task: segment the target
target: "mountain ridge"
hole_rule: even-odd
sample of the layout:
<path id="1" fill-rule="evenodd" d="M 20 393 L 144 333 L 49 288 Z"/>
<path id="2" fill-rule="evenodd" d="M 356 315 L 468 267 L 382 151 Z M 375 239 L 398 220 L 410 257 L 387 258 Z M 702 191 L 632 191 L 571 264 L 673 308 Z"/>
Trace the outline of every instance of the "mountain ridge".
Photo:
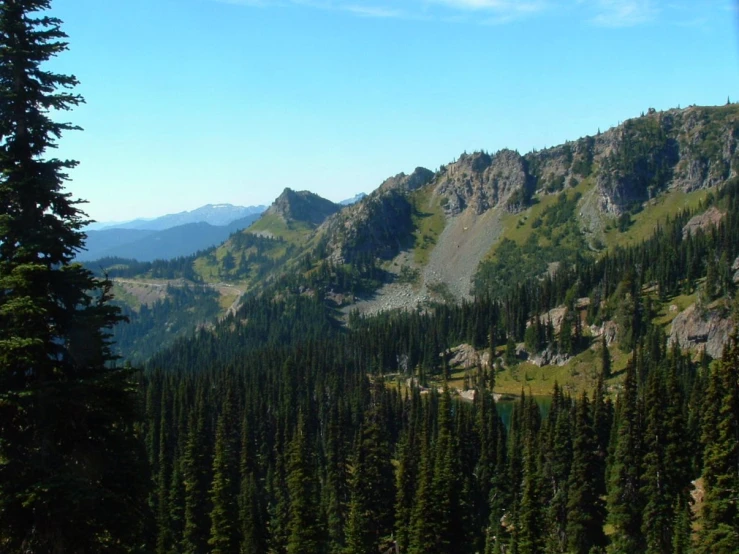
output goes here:
<path id="1" fill-rule="evenodd" d="M 116 229 L 131 229 L 159 231 L 185 224 L 205 222 L 213 226 L 224 226 L 250 215 L 262 213 L 267 207 L 262 205 L 256 206 L 239 206 L 226 203 L 219 204 L 207 204 L 195 209 L 165 215 L 154 218 L 140 218 L 125 222 L 105 223 L 98 223 L 88 226 L 88 230 L 93 231 Z"/>
<path id="2" fill-rule="evenodd" d="M 467 153 L 435 172 L 422 168 L 386 179 L 378 188 L 354 205 L 342 207 L 309 192 L 286 189 L 252 227 L 228 240 L 211 253 L 190 263 L 205 282 L 237 282 L 248 295 L 275 294 L 277 289 L 319 291 L 348 313 L 373 314 L 392 309 L 422 309 L 436 302 L 468 300 L 487 295 L 501 295 L 530 277 L 549 275 L 581 258 L 590 259 L 616 246 L 637 243 L 649 237 L 657 227 L 683 210 L 696 211 L 722 185 L 738 175 L 739 105 L 650 112 L 602 133 L 525 155 L 509 150 Z M 258 244 L 242 238 L 243 232 L 270 240 Z M 325 208 L 313 211 L 311 201 Z"/>

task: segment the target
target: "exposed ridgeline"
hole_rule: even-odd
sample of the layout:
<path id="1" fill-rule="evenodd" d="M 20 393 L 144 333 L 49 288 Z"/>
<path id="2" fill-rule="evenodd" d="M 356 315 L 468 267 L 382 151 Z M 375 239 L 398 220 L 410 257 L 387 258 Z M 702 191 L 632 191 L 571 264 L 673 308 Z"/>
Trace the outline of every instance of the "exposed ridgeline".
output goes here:
<path id="1" fill-rule="evenodd" d="M 683 195 L 719 186 L 738 173 L 739 106 L 695 107 L 650 113 L 593 136 L 525 155 L 505 149 L 491 155 L 483 152 L 464 154 L 435 173 L 423 168 L 390 178 L 361 202 L 330 217 L 322 227 L 328 257 L 334 264 L 349 263 L 359 255 L 369 255 L 387 263 L 385 267 L 398 278 L 360 308 L 369 313 L 391 308 L 407 308 L 433 297 L 432 291 L 445 286 L 457 300 L 479 292 L 470 290 L 481 261 L 517 258 L 506 241 L 512 238 L 518 247 L 528 247 L 528 257 L 534 264 L 519 260 L 520 274 L 544 273 L 550 264 L 571 261 L 575 253 L 590 255 L 609 246 L 649 237 L 657 220 L 688 206 L 693 196 L 682 201 Z M 626 234 L 636 214 L 644 211 L 641 233 Z M 559 209 L 552 205 L 563 192 L 566 205 Z M 666 202 L 676 204 L 668 210 L 657 206 Z M 401 274 L 417 276 L 403 284 Z M 545 209 L 544 226 L 537 231 Z"/>
<path id="2" fill-rule="evenodd" d="M 320 295 L 335 305 L 366 314 L 486 296 L 503 298 L 532 276 L 539 277 L 585 261 L 592 262 L 617 246 L 632 244 L 648 239 L 659 225 L 665 225 L 686 210 L 697 213 L 711 205 L 707 198 L 738 173 L 739 105 L 652 112 L 594 136 L 524 155 L 511 151 L 466 154 L 435 172 L 422 168 L 389 178 L 377 190 L 351 206 L 342 207 L 308 192 L 285 190 L 258 221 L 217 248 L 176 264 L 190 266 L 181 273 L 209 283 L 229 282 L 250 294 L 281 295 L 287 290 Z M 118 266 L 114 273 L 131 272 Z"/>
<path id="3" fill-rule="evenodd" d="M 576 184 L 583 179 L 595 174 L 601 210 L 615 216 L 669 188 L 688 192 L 721 184 L 739 170 L 737 147 L 739 140 L 739 107 L 734 104 L 720 107 L 695 107 L 658 112 L 652 111 L 647 115 L 627 121 L 607 131 L 558 146 L 522 155 L 513 151 L 504 149 L 492 155 L 482 152 L 464 154 L 455 162 L 443 167 L 434 175 L 420 168 L 410 176 L 400 175 L 385 182 L 378 191 L 412 191 L 431 182 L 447 215 L 457 215 L 469 208 L 479 214 L 502 204 L 512 211 L 519 211 L 528 206 L 534 193 L 552 193 Z"/>
<path id="4" fill-rule="evenodd" d="M 295 221 L 309 223 L 315 225 L 319 225 L 329 216 L 337 212 L 341 206 L 308 191 L 301 191 L 297 192 L 287 187 L 267 210 L 264 214 L 265 216 L 276 215 L 286 222 Z"/>
<path id="5" fill-rule="evenodd" d="M 409 238 L 413 230 L 413 223 L 412 219 L 413 207 L 407 196 L 411 192 L 427 185 L 435 177 L 432 171 L 419 167 L 410 175 L 401 173 L 384 181 L 377 190 L 353 205 L 347 207 L 327 221 L 325 232 L 332 260 L 339 263 L 350 262 L 359 256 L 368 255 L 384 260 L 391 259 L 402 249 L 409 246 Z"/>

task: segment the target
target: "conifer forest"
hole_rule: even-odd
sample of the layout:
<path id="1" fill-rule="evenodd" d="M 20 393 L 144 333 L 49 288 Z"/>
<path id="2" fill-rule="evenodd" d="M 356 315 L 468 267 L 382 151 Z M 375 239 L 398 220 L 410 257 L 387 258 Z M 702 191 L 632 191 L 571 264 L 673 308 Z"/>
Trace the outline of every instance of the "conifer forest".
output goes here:
<path id="1" fill-rule="evenodd" d="M 531 240 L 522 259 L 514 241 L 503 242 L 497 258 L 482 263 L 470 298 L 372 314 L 340 308 L 329 299 L 337 294 L 372 295 L 388 278 L 387 256 L 360 239 L 343 259 L 330 256 L 331 238 L 319 237 L 307 247 L 260 235 L 236 234 L 229 243 L 251 254 L 216 256 L 216 249 L 167 262 L 108 261 L 114 268 L 105 272 L 74 262 L 74 252 L 84 245 L 84 208 L 64 187 L 77 162 L 55 159 L 52 148 L 76 125 L 61 122 L 83 99 L 75 93 L 76 77 L 51 72 L 45 63 L 68 48 L 61 20 L 45 15 L 51 0 L 0 0 L 0 552 L 12 554 L 125 554 L 730 554 L 739 552 L 739 310 L 734 261 L 739 259 L 739 157 L 734 156 L 725 173 L 695 205 L 669 213 L 644 240 L 589 249 L 573 223 L 581 196 L 564 193 L 564 180 L 547 184 L 557 199 L 539 221 L 542 234 L 562 231 L 556 272 Z M 261 283 L 218 319 L 219 297 L 213 289 L 170 288 L 168 299 L 149 309 L 115 303 L 112 278 L 141 276 L 203 282 L 197 271 L 207 257 L 212 265 L 226 260 L 234 281 L 251 274 Z M 593 380 L 579 387 L 551 379 L 546 398 L 534 394 L 522 375 L 519 393 L 500 395 L 498 380 L 522 363 L 522 350 L 573 359 L 588 352 Z M 689 297 L 713 316 L 734 322 L 719 357 L 672 342 L 660 315 L 677 298 Z M 634 186 L 665 194 L 676 156 L 660 146 L 672 139 L 656 132 L 601 164 L 600 170 L 634 174 Z M 452 350 L 464 343 L 482 355 L 464 370 L 463 385 L 453 385 Z M 568 159 L 587 186 L 595 180 L 592 147 L 588 158 Z M 717 223 L 685 232 L 690 220 L 710 209 L 723 214 Z M 537 202 L 523 188 L 506 205 L 514 215 Z M 390 191 L 398 219 L 412 212 L 400 192 Z M 164 327 L 178 329 L 177 340 L 161 348 Z M 629 228 L 634 210 L 615 222 L 613 233 Z M 564 313 L 556 327 L 547 314 L 557 307 Z M 591 332 L 612 323 L 614 335 Z M 394 232 L 383 230 L 372 237 L 388 241 Z M 734 118 L 739 110 L 731 104 L 723 110 Z M 189 315 L 172 323 L 178 310 Z"/>

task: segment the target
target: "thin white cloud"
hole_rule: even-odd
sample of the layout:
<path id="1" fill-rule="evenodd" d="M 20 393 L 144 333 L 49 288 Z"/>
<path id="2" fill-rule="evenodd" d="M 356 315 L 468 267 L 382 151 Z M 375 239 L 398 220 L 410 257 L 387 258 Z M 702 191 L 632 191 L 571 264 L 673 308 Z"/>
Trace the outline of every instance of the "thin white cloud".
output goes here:
<path id="1" fill-rule="evenodd" d="M 259 7 L 298 5 L 327 10 L 345 11 L 361 17 L 417 19 L 461 20 L 488 23 L 493 20 L 500 22 L 508 21 L 535 14 L 556 0 L 406 0 L 402 2 L 390 0 L 210 0 L 222 3 Z M 477 13 L 481 17 L 472 17 Z M 397 6 L 402 4 L 402 9 Z"/>
<path id="2" fill-rule="evenodd" d="M 288 6 L 294 5 L 324 10 L 345 12 L 359 17 L 416 20 L 433 20 L 449 22 L 464 22 L 488 25 L 501 25 L 546 14 L 566 14 L 596 26 L 618 28 L 637 26 L 656 21 L 670 25 L 706 25 L 705 8 L 707 4 L 720 11 L 738 7 L 739 0 L 485 0 L 209 0 L 224 3 L 256 7 Z"/>
<path id="3" fill-rule="evenodd" d="M 654 19 L 659 11 L 652 0 L 596 0 L 595 5 L 598 13 L 591 20 L 595 25 L 610 27 L 626 27 L 633 26 L 645 23 Z"/>
<path id="4" fill-rule="evenodd" d="M 339 7 L 343 10 L 363 17 L 384 18 L 401 18 L 406 17 L 405 12 L 396 9 L 386 8 L 381 6 L 363 5 L 344 5 Z"/>
<path id="5" fill-rule="evenodd" d="M 513 0 L 433 0 L 434 2 L 454 9 L 480 11 L 488 11 L 510 13 L 531 13 L 539 11 L 544 8 L 545 2 L 541 1 Z"/>

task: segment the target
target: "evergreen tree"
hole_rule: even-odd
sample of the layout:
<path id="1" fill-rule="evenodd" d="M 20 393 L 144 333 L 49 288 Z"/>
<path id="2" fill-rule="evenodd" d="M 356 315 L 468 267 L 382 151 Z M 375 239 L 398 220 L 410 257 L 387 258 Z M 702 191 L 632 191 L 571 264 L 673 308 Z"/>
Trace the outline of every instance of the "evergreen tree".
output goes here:
<path id="1" fill-rule="evenodd" d="M 290 502 L 288 528 L 287 554 L 318 554 L 322 552 L 322 534 L 319 505 L 319 491 L 312 454 L 309 445 L 305 422 L 301 413 L 292 441 L 289 446 L 289 457 L 287 471 L 287 484 Z"/>
<path id="2" fill-rule="evenodd" d="M 211 525 L 210 536 L 208 543 L 211 547 L 211 554 L 228 554 L 237 550 L 239 542 L 238 506 L 237 501 L 239 487 L 238 472 L 238 457 L 237 442 L 235 434 L 236 429 L 233 413 L 233 398 L 230 390 L 223 411 L 218 420 L 216 431 L 213 465 L 213 475 L 210 496 L 212 508 L 210 513 Z"/>
<path id="3" fill-rule="evenodd" d="M 436 526 L 431 515 L 434 509 L 432 483 L 434 472 L 431 444 L 431 431 L 429 418 L 425 416 L 423 429 L 421 433 L 420 442 L 421 442 L 415 493 L 411 517 L 409 524 L 408 549 L 408 554 L 423 554 L 427 552 L 432 552 L 435 545 Z"/>
<path id="4" fill-rule="evenodd" d="M 588 554 L 593 547 L 604 547 L 606 542 L 603 527 L 605 520 L 605 507 L 599 493 L 598 478 L 599 471 L 598 446 L 594 430 L 590 405 L 587 395 L 583 394 L 578 403 L 573 444 L 573 460 L 568 485 L 568 505 L 567 534 L 570 552 L 581 554 Z"/>
<path id="5" fill-rule="evenodd" d="M 197 400 L 195 409 L 190 413 L 187 440 L 182 462 L 185 493 L 185 518 L 183 534 L 182 553 L 187 554 L 196 554 L 206 551 L 209 534 L 207 495 L 209 476 L 209 450 L 206 437 L 207 431 L 205 417 L 205 400 L 201 395 Z"/>
<path id="6" fill-rule="evenodd" d="M 390 536 L 392 531 L 393 501 L 393 472 L 388 441 L 375 406 L 371 413 L 367 415 L 365 426 L 360 429 L 359 438 L 352 461 L 350 481 L 351 497 L 349 507 L 346 554 L 375 554 L 383 543 L 383 539 Z"/>
<path id="7" fill-rule="evenodd" d="M 717 426 L 715 432 L 715 439 L 706 444 L 704 456 L 704 471 L 705 499 L 702 514 L 702 527 L 700 545 L 700 551 L 705 553 L 726 554 L 739 551 L 739 509 L 737 502 L 739 485 L 739 326 L 734 331 L 721 362 L 714 369 L 721 387 L 722 396 L 717 416 Z"/>
<path id="8" fill-rule="evenodd" d="M 136 432 L 135 383 L 129 369 L 117 368 L 110 346 L 110 330 L 121 318 L 119 310 L 110 305 L 110 282 L 97 280 L 92 273 L 71 261 L 84 242 L 84 215 L 64 189 L 67 173 L 77 162 L 43 157 L 66 131 L 79 129 L 72 124 L 55 122 L 50 115 L 72 109 L 84 100 L 69 91 L 78 83 L 75 77 L 47 71 L 44 64 L 68 48 L 60 20 L 39 13 L 50 8 L 50 0 L 5 0 L 0 7 L 0 234 L 0 461 L 0 550 L 7 552 L 120 552 L 140 542 L 144 518 L 147 481 L 145 454 Z"/>
<path id="9" fill-rule="evenodd" d="M 605 334 L 604 334 L 601 341 L 601 372 L 604 379 L 609 379 L 611 376 L 611 358 L 605 337 Z"/>
<path id="10" fill-rule="evenodd" d="M 628 362 L 623 393 L 623 399 L 619 398 L 620 410 L 617 415 L 618 423 L 616 448 L 611 460 L 610 479 L 608 495 L 608 521 L 615 529 L 609 549 L 613 554 L 627 552 L 636 554 L 644 550 L 644 538 L 642 532 L 643 499 L 641 493 L 641 467 L 642 451 L 640 418 L 637 395 L 636 369 L 632 358 Z"/>
<path id="11" fill-rule="evenodd" d="M 692 536 L 692 522 L 690 502 L 685 499 L 681 496 L 678 496 L 675 506 L 675 514 L 673 522 L 672 549 L 671 554 L 688 554 L 693 551 Z"/>
<path id="12" fill-rule="evenodd" d="M 435 448 L 434 474 L 432 481 L 432 503 L 430 512 L 426 514 L 434 526 L 434 543 L 431 551 L 442 552 L 451 554 L 462 551 L 464 541 L 464 528 L 461 520 L 459 475 L 460 471 L 457 444 L 454 437 L 454 431 L 451 419 L 451 402 L 449 390 L 445 388 L 439 404 L 437 422 L 438 430 Z"/>

